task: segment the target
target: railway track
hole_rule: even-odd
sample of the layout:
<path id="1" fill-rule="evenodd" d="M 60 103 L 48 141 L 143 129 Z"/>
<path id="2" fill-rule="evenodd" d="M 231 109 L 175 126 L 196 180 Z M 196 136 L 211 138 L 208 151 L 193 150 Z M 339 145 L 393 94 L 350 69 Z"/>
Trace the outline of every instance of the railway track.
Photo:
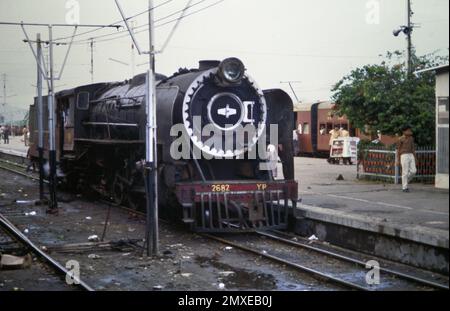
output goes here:
<path id="1" fill-rule="evenodd" d="M 0 159 L 0 169 L 28 178 L 34 180 L 39 180 L 39 178 L 37 174 L 27 173 L 26 170 L 26 166 L 21 164 L 15 163 L 13 162 L 8 160 Z"/>
<path id="2" fill-rule="evenodd" d="M 209 234 L 203 234 L 202 236 L 211 240 L 225 244 L 247 252 L 264 258 L 279 264 L 285 265 L 301 272 L 305 272 L 321 279 L 332 282 L 338 285 L 355 290 L 360 290 L 362 291 L 369 290 L 364 287 L 354 283 L 333 276 L 322 272 L 318 270 L 314 269 L 293 261 L 285 259 L 279 256 L 269 254 L 268 252 L 254 247 L 250 247 L 243 244 L 232 241 L 219 237 Z"/>
<path id="3" fill-rule="evenodd" d="M 19 244 L 25 249 L 31 252 L 35 256 L 40 259 L 40 261 L 48 267 L 58 276 L 65 280 L 65 278 L 69 273 L 66 268 L 53 258 L 43 251 L 33 243 L 0 212 L 0 230 L 9 236 L 11 239 Z M 40 180 L 37 174 L 32 174 L 25 172 L 26 168 L 26 165 L 20 163 L 20 161 L 15 162 L 14 157 L 21 158 L 15 155 L 12 159 L 9 154 L 7 160 L 0 156 L 0 169 L 25 177 L 36 181 Z M 61 281 L 65 286 L 69 286 L 77 290 L 88 291 L 93 291 L 93 289 L 86 283 L 80 280 L 79 284 L 67 285 L 65 282 Z"/>
<path id="4" fill-rule="evenodd" d="M 315 252 L 319 254 L 331 257 L 337 259 L 363 267 L 366 267 L 367 261 L 355 258 L 335 252 L 318 247 L 312 246 L 305 242 L 299 242 L 298 237 L 284 232 L 278 231 L 274 231 L 270 232 L 257 232 L 258 235 L 283 243 Z M 414 282 L 421 285 L 428 286 L 435 289 L 442 290 L 449 290 L 449 286 L 444 284 L 444 282 L 439 282 L 427 279 L 402 272 L 393 269 L 382 267 L 380 267 L 380 273 L 390 275 L 409 281 Z"/>
<path id="5" fill-rule="evenodd" d="M 310 274 L 320 279 L 331 282 L 335 284 L 351 290 L 368 291 L 379 290 L 375 287 L 372 287 L 347 280 L 338 276 L 315 269 L 291 259 L 284 258 L 276 254 L 271 254 L 265 250 L 259 249 L 256 247 L 224 238 L 213 234 L 199 234 L 204 238 L 218 242 L 269 260 L 279 264 L 285 265 L 295 270 Z M 353 257 L 343 255 L 335 252 L 310 245 L 306 242 L 299 242 L 300 237 L 279 231 L 256 231 L 253 235 L 268 239 L 301 249 L 316 253 L 326 257 L 336 259 L 347 264 L 361 267 L 363 272 L 359 275 L 364 275 L 369 271 L 365 269 L 367 262 Z M 449 286 L 443 283 L 449 280 L 443 280 L 439 282 L 410 274 L 381 266 L 379 270 L 382 275 L 386 275 L 401 279 L 418 286 L 422 286 L 431 290 L 449 290 Z M 121 206 L 115 206 L 127 212 L 135 214 L 141 217 L 145 217 L 144 213 Z M 397 289 L 398 284 L 394 284 L 389 288 L 384 288 L 382 290 Z M 248 237 L 248 232 L 242 235 Z M 104 201 L 102 202 L 106 204 L 112 204 Z M 234 238 L 239 235 L 233 235 Z M 414 289 L 413 285 L 410 289 Z"/>
<path id="6" fill-rule="evenodd" d="M 252 254 L 301 272 L 310 274 L 315 277 L 335 284 L 351 290 L 367 291 L 386 290 L 449 290 L 448 285 L 432 280 L 426 279 L 392 269 L 389 268 L 379 267 L 380 277 L 384 280 L 378 285 L 368 285 L 365 280 L 365 276 L 369 270 L 366 269 L 366 262 L 331 251 L 323 249 L 304 243 L 287 239 L 287 235 L 291 238 L 294 236 L 281 232 L 264 232 L 258 231 L 253 234 L 248 234 L 229 236 L 226 237 L 209 234 L 201 235 L 206 238 L 235 248 Z M 280 247 L 280 243 L 285 245 Z M 297 240 L 301 238 L 296 237 Z"/>
<path id="7" fill-rule="evenodd" d="M 87 284 L 81 280 L 76 280 L 79 281 L 71 285 L 70 285 L 63 281 L 69 273 L 67 269 L 54 259 L 44 252 L 38 247 L 34 244 L 18 229 L 5 217 L 0 213 L 0 229 L 14 241 L 20 244 L 24 248 L 38 258 L 47 266 L 57 275 L 62 279 L 62 283 L 67 286 L 76 290 L 87 291 L 93 291 L 93 289 Z"/>

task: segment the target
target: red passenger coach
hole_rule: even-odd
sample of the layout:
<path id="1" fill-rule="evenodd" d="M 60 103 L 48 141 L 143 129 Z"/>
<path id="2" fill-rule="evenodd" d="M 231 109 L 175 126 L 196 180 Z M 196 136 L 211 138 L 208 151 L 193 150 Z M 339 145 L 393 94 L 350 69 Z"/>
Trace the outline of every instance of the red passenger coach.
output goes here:
<path id="1" fill-rule="evenodd" d="M 356 136 L 356 130 L 351 127 L 350 123 L 346 117 L 340 117 L 335 110 L 335 104 L 331 102 L 317 102 L 319 103 L 298 104 L 295 108 L 295 112 L 297 116 L 297 127 L 300 133 L 299 138 L 300 147 L 299 148 L 301 155 L 319 156 L 329 156 L 329 143 L 331 136 L 329 133 L 336 127 L 343 128 L 349 131 L 351 136 Z"/>

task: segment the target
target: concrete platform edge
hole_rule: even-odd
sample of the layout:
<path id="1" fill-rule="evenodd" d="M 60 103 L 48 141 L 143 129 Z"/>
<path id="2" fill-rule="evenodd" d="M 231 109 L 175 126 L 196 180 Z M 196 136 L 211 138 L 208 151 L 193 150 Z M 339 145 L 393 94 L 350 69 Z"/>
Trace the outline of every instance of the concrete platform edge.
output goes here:
<path id="1" fill-rule="evenodd" d="M 27 157 L 27 153 L 25 152 L 18 151 L 10 149 L 4 149 L 0 147 L 0 153 L 4 153 L 3 154 L 15 156 L 25 158 Z"/>
<path id="2" fill-rule="evenodd" d="M 447 231 L 427 228 L 419 226 L 410 226 L 400 225 L 396 226 L 388 223 L 381 218 L 361 216 L 333 210 L 303 204 L 297 205 L 296 216 L 347 227 L 375 233 L 390 236 L 428 245 L 434 247 L 449 249 L 449 234 Z"/>

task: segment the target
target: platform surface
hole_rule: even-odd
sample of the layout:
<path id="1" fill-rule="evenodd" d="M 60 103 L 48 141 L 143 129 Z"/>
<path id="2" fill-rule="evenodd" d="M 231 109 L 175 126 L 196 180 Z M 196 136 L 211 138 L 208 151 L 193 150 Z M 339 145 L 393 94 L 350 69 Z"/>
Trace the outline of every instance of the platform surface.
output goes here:
<path id="1" fill-rule="evenodd" d="M 1 152 L 19 156 L 26 157 L 27 155 L 28 147 L 26 147 L 23 141 L 23 136 L 15 136 L 17 137 L 10 136 L 10 140 L 9 144 L 4 144 L 4 142 L 2 138 L 0 141 L 0 150 Z"/>
<path id="2" fill-rule="evenodd" d="M 298 212 L 301 216 L 351 227 L 395 236 L 430 245 L 449 248 L 449 192 L 444 190 L 438 190 L 433 185 L 411 184 L 411 193 L 403 193 L 400 185 L 357 180 L 356 166 L 339 166 L 329 165 L 325 159 L 301 158 L 296 158 L 295 165 L 296 178 L 299 182 L 299 191 L 303 199 L 302 203 L 298 208 Z M 337 181 L 338 176 L 342 174 L 344 181 Z"/>

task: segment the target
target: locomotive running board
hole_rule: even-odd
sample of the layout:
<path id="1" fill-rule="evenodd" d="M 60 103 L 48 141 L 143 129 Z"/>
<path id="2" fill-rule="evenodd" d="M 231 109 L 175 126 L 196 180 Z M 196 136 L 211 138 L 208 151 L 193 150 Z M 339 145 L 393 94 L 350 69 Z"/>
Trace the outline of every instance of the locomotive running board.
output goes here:
<path id="1" fill-rule="evenodd" d="M 200 232 L 236 232 L 275 229 L 285 229 L 287 226 L 289 210 L 289 200 L 296 204 L 298 196 L 298 184 L 294 181 L 248 182 L 235 182 L 184 183 L 176 185 L 176 194 L 183 208 L 183 221 L 190 226 L 193 231 Z"/>

